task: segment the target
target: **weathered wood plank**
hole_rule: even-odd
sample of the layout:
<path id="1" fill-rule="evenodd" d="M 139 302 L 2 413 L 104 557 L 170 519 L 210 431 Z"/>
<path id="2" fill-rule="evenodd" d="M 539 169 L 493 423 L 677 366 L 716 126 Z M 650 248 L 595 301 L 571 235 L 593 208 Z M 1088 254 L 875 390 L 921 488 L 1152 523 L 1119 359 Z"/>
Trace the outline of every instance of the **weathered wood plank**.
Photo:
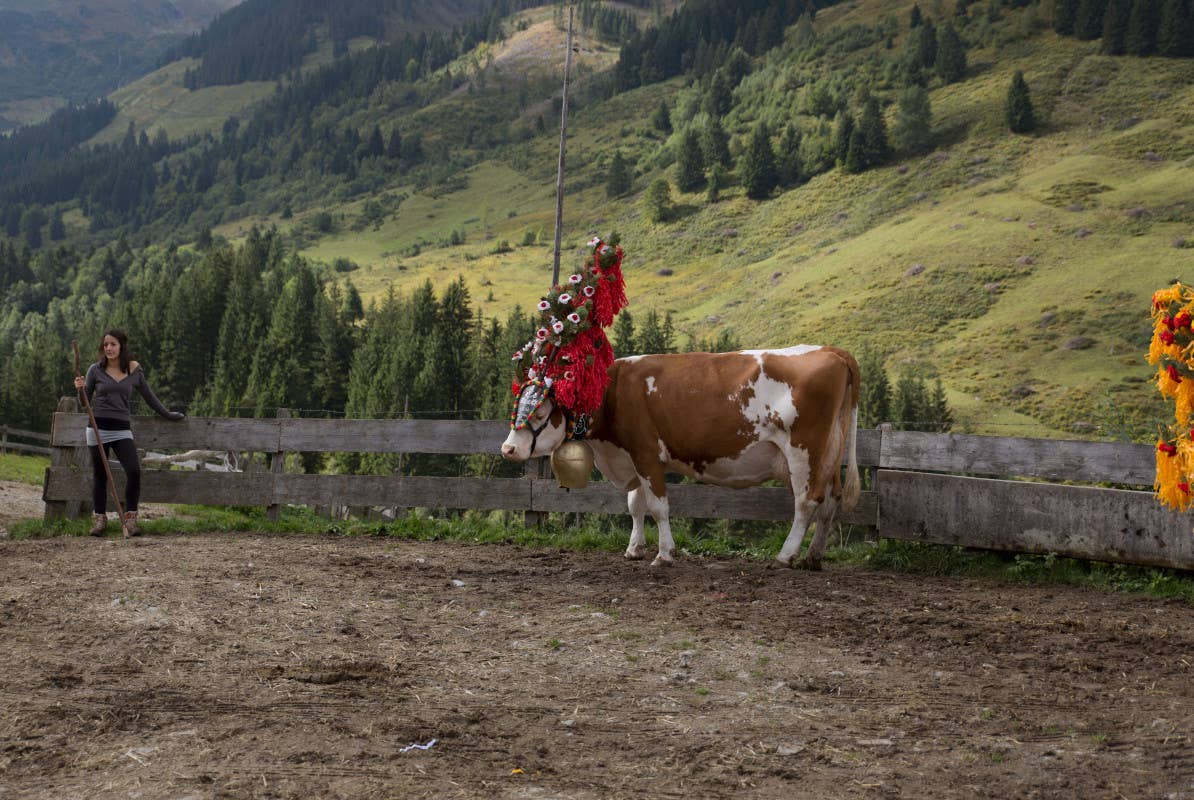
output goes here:
<path id="1" fill-rule="evenodd" d="M 278 420 L 205 417 L 188 417 L 177 423 L 155 416 L 134 416 L 132 426 L 138 448 L 202 449 L 250 452 L 275 452 L 279 450 L 279 424 Z M 55 413 L 51 444 L 55 446 L 69 446 L 84 445 L 87 422 L 86 414 L 59 414 Z"/>
<path id="2" fill-rule="evenodd" d="M 386 420 L 364 419 L 290 419 L 281 423 L 281 450 L 306 452 L 361 452 L 465 454 L 485 453 L 499 455 L 501 445 L 509 430 L 509 422 L 500 420 L 471 421 L 467 420 Z"/>
<path id="3" fill-rule="evenodd" d="M 268 505 L 273 499 L 276 476 L 270 473 L 224 473 L 204 471 L 143 470 L 141 500 L 145 502 L 170 503 L 191 503 L 203 505 L 230 505 L 261 506 Z M 92 478 L 89 470 L 72 470 L 68 468 L 52 467 L 47 470 L 47 482 L 43 493 L 48 501 L 59 501 L 89 496 Z M 113 467 L 113 475 L 119 491 L 123 494 L 126 482 L 123 470 Z"/>
<path id="4" fill-rule="evenodd" d="M 736 489 L 690 484 L 668 484 L 669 514 L 675 517 L 691 517 L 791 521 L 794 509 L 792 494 L 788 489 L 769 487 Z M 544 512 L 575 512 L 621 514 L 627 513 L 626 493 L 605 481 L 592 482 L 585 489 L 570 491 L 559 487 L 555 479 L 532 480 L 532 509 Z M 839 513 L 835 521 L 874 526 L 878 520 L 877 497 L 874 492 L 864 492 L 857 507 L 851 512 Z"/>
<path id="5" fill-rule="evenodd" d="M 879 470 L 877 479 L 880 513 L 879 535 L 886 537 L 987 549 L 1031 553 L 1052 553 L 1079 558 L 1194 570 L 1194 514 L 1177 514 L 1160 506 L 1150 492 L 1130 491 Z"/>
<path id="6" fill-rule="evenodd" d="M 1123 443 L 1033 439 L 898 431 L 883 434 L 879 467 L 887 469 L 923 470 L 997 476 L 1034 477 L 1043 479 L 1122 483 L 1131 485 L 1152 486 L 1155 473 L 1155 456 L 1151 446 Z"/>
<path id="7" fill-rule="evenodd" d="M 421 507 L 490 510 L 522 510 L 529 507 L 531 496 L 529 482 L 523 479 L 446 478 L 424 477 L 338 475 L 308 475 L 287 474 L 278 477 L 275 496 L 280 503 L 311 505 L 325 505 Z"/>
<path id="8" fill-rule="evenodd" d="M 859 429 L 858 434 L 856 452 L 859 467 L 873 467 L 880 465 L 881 447 L 881 435 L 878 429 Z M 843 465 L 848 461 L 848 452 L 843 456 Z"/>

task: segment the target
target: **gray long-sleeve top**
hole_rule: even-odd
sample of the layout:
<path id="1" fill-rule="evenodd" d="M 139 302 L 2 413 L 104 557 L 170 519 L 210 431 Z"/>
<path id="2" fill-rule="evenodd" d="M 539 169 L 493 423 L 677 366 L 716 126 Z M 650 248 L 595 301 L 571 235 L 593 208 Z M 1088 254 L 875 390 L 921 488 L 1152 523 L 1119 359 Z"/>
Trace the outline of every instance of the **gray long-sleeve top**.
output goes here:
<path id="1" fill-rule="evenodd" d="M 108 374 L 102 365 L 94 362 L 87 371 L 85 382 L 85 389 L 94 414 L 98 418 L 114 419 L 129 422 L 133 389 L 136 389 L 155 412 L 164 417 L 169 418 L 173 416 L 153 393 L 145 379 L 143 370 L 139 368 L 131 372 L 123 380 L 117 380 Z"/>

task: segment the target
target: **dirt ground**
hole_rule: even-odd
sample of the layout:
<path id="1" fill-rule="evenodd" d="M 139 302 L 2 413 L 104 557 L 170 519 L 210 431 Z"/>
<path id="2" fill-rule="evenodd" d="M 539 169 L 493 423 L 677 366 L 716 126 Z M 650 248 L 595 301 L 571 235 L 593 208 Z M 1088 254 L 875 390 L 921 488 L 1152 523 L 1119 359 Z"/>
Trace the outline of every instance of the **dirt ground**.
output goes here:
<path id="1" fill-rule="evenodd" d="M 776 570 L 755 562 L 687 558 L 662 571 L 606 553 L 573 553 L 517 547 L 329 537 L 210 535 L 0 541 L 0 798 L 707 798 L 894 797 L 931 798 L 1194 798 L 1194 609 L 1186 604 L 1079 590 L 1020 586 L 832 568 L 822 573 Z"/>

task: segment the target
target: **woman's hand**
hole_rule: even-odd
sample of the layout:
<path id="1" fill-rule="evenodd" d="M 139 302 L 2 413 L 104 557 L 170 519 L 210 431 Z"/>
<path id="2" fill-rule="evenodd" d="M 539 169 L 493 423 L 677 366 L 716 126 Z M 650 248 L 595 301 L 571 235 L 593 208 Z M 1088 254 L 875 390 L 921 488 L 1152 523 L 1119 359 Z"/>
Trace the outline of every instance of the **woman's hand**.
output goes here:
<path id="1" fill-rule="evenodd" d="M 76 376 L 74 379 L 74 385 L 77 390 L 85 389 L 85 378 L 81 376 Z"/>

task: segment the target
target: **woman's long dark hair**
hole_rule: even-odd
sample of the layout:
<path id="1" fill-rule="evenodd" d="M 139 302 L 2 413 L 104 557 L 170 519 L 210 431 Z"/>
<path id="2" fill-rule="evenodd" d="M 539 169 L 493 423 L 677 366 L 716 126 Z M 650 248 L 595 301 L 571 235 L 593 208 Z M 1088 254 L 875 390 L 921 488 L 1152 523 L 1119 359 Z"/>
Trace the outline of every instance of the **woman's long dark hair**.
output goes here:
<path id="1" fill-rule="evenodd" d="M 120 350 L 118 360 L 120 367 L 123 372 L 128 373 L 131 360 L 128 345 L 128 338 L 126 333 L 120 329 L 110 328 L 102 334 L 98 350 L 98 364 L 103 368 L 107 366 L 107 358 L 103 349 L 103 339 L 109 335 L 116 339 L 120 346 Z"/>

